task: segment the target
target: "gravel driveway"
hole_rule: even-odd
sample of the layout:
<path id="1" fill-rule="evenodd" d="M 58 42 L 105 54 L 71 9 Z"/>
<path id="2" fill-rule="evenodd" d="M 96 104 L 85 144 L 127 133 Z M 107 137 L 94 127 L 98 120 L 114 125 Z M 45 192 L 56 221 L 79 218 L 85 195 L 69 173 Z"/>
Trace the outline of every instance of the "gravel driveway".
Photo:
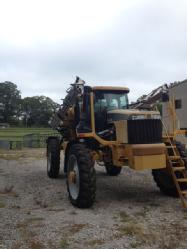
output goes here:
<path id="1" fill-rule="evenodd" d="M 62 249 L 66 248 L 71 249 L 85 249 L 89 248 L 106 249 L 140 248 L 179 249 L 187 249 L 187 210 L 183 209 L 179 199 L 170 198 L 161 194 L 153 181 L 150 171 L 137 172 L 133 171 L 128 168 L 124 168 L 121 174 L 116 177 L 111 177 L 107 176 L 103 167 L 97 166 L 97 191 L 96 202 L 92 208 L 83 210 L 73 207 L 69 202 L 66 189 L 66 181 L 64 176 L 61 172 L 59 179 L 49 179 L 46 174 L 46 166 L 45 151 L 41 149 L 37 149 L 22 151 L 18 153 L 12 152 L 0 152 L 0 249 Z"/>

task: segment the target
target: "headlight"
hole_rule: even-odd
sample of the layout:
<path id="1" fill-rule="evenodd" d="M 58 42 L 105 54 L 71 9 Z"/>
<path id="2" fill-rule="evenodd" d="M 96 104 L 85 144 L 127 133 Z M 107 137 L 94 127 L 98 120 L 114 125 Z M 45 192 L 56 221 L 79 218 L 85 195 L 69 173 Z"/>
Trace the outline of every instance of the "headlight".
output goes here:
<path id="1" fill-rule="evenodd" d="M 161 119 L 161 115 L 159 114 L 152 114 L 151 117 L 151 119 Z"/>
<path id="2" fill-rule="evenodd" d="M 132 120 L 141 120 L 139 119 L 143 120 L 141 119 L 146 119 L 146 115 L 135 115 L 137 116 L 133 115 L 132 118 Z"/>
<path id="3" fill-rule="evenodd" d="M 131 118 L 132 120 L 136 120 L 151 119 L 161 119 L 161 118 L 160 114 L 150 114 L 152 115 L 148 114 L 150 115 L 132 115 Z"/>

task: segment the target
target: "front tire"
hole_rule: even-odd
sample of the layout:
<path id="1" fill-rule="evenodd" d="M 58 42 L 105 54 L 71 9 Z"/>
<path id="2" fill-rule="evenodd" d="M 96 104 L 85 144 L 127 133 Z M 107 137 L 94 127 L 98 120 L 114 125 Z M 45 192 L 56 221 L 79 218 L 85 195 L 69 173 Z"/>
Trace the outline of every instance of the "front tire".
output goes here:
<path id="1" fill-rule="evenodd" d="M 60 166 L 60 143 L 58 138 L 49 138 L 47 144 L 47 174 L 49 178 L 57 178 L 59 174 Z"/>
<path id="2" fill-rule="evenodd" d="M 91 152 L 85 145 L 81 144 L 73 144 L 70 149 L 67 160 L 67 188 L 69 195 L 70 202 L 75 206 L 79 207 L 80 208 L 88 208 L 92 206 L 95 200 L 96 184 L 96 175 L 94 167 L 94 161 L 92 158 Z"/>
<path id="3" fill-rule="evenodd" d="M 113 165 L 114 164 L 109 163 L 105 163 L 105 165 L 106 173 L 110 176 L 116 176 L 120 174 L 121 172 L 122 167 L 118 167 Z"/>

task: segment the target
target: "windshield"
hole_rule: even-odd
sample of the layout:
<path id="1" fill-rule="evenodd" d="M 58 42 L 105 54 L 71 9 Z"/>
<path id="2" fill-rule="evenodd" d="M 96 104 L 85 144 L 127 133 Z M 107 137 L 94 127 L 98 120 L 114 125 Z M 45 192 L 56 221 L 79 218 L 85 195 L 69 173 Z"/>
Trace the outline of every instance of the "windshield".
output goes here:
<path id="1" fill-rule="evenodd" d="M 107 111 L 118 109 L 127 109 L 128 107 L 128 100 L 127 93 L 124 91 L 104 91 L 98 90 L 100 91 L 95 91 L 95 96 L 94 100 L 95 112 L 100 111 L 106 110 Z"/>

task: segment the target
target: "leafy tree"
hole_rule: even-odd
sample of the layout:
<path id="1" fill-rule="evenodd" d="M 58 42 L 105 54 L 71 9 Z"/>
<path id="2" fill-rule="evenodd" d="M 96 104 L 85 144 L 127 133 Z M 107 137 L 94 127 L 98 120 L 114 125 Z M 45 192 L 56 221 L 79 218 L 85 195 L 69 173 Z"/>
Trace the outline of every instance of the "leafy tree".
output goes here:
<path id="1" fill-rule="evenodd" d="M 55 110 L 60 106 L 48 97 L 44 96 L 35 96 L 33 97 L 27 97 L 22 100 L 22 109 L 23 123 L 27 126 L 48 126 L 48 123 Z"/>
<path id="2" fill-rule="evenodd" d="M 9 81 L 5 81 L 5 82 L 0 83 L 0 102 L 4 107 L 4 109 L 1 114 L 2 116 L 2 122 L 15 124 L 19 121 L 18 120 L 20 109 L 20 103 L 21 97 L 20 92 L 17 88 L 17 85 Z"/>

